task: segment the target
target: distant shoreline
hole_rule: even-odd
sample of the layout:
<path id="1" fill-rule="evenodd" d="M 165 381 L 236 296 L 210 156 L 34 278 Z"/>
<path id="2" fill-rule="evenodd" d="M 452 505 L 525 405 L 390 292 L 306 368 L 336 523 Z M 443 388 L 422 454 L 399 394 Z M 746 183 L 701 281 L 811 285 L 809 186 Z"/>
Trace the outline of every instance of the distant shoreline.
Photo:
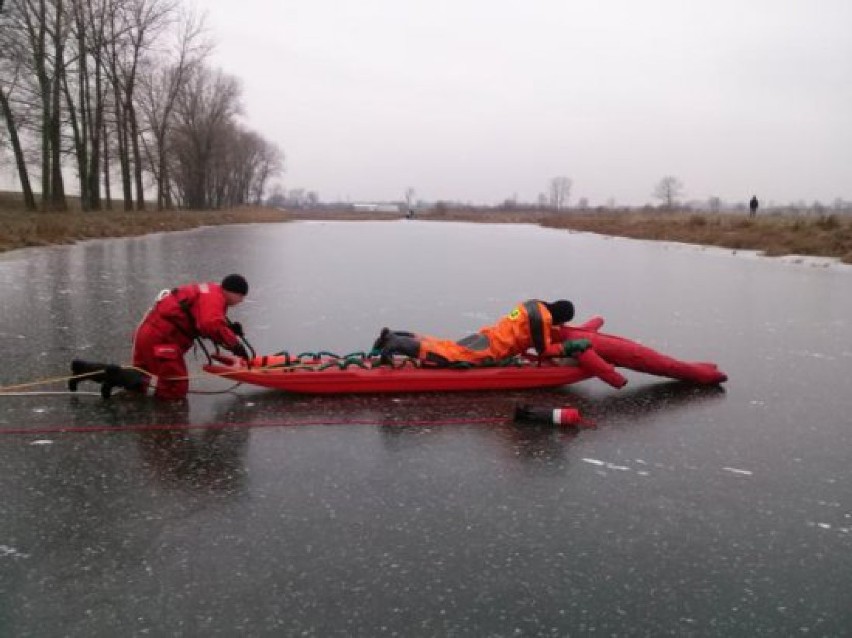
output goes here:
<path id="1" fill-rule="evenodd" d="M 750 218 L 744 215 L 685 212 L 652 212 L 572 211 L 557 213 L 539 210 L 521 211 L 446 209 L 417 213 L 416 219 L 423 221 L 453 221 L 483 223 L 530 223 L 549 227 L 645 240 L 668 241 L 740 250 L 760 251 L 769 256 L 797 255 L 838 259 L 841 263 L 852 264 L 852 219 L 842 215 L 767 215 Z M 66 244 L 89 239 L 128 237 L 160 232 L 187 230 L 200 227 L 241 223 L 274 223 L 301 220 L 390 220 L 403 218 L 402 214 L 335 210 L 283 210 L 261 207 L 251 207 L 214 211 L 67 212 L 63 213 L 39 212 L 34 213 L 0 207 L 0 252 L 32 247 Z"/>

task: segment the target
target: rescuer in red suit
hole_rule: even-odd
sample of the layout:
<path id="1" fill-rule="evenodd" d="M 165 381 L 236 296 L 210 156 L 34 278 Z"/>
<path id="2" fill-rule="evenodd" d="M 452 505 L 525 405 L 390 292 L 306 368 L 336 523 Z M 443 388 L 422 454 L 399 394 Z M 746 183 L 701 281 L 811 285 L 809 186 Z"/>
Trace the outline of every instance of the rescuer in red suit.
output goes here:
<path id="1" fill-rule="evenodd" d="M 242 275 L 232 274 L 227 276 L 218 284 L 213 282 L 188 284 L 162 293 L 135 331 L 133 346 L 133 367 L 139 370 L 76 360 L 72 362 L 72 372 L 75 377 L 79 375 L 102 384 L 101 394 L 107 399 L 114 387 L 152 394 L 160 399 L 182 399 L 187 395 L 189 384 L 184 356 L 198 338 L 206 338 L 227 349 L 237 356 L 247 358 L 248 353 L 237 337 L 242 336 L 242 326 L 227 319 L 227 310 L 243 301 L 248 292 L 248 283 Z M 70 390 L 75 391 L 78 378 L 69 382 Z"/>

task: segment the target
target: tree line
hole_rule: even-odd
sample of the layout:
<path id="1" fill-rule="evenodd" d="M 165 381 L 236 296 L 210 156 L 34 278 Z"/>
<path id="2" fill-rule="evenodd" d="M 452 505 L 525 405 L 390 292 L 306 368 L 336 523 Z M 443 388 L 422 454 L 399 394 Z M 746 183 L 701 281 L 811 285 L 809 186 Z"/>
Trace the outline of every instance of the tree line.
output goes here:
<path id="1" fill-rule="evenodd" d="M 202 209 L 261 202 L 268 179 L 282 170 L 283 154 L 277 146 L 241 124 L 241 89 L 239 80 L 208 65 L 211 46 L 201 17 L 185 9 L 178 0 L 0 0 L 0 110 L 6 141 L 2 147 L 13 157 L 26 207 L 32 211 L 39 207 L 34 193 L 40 189 L 42 209 L 67 210 L 64 168 L 75 169 L 81 209 L 88 211 L 111 209 L 117 199 L 125 211 L 146 209 L 146 186 L 158 210 L 180 207 Z"/>

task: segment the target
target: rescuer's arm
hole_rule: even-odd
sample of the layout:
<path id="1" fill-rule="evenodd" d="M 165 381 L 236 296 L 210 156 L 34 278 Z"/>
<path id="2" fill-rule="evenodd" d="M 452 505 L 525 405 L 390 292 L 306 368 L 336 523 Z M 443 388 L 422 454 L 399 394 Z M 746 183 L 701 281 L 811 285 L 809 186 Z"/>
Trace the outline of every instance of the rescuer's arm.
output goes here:
<path id="1" fill-rule="evenodd" d="M 552 344 L 546 348 L 542 356 L 551 357 L 569 357 L 584 352 L 591 347 L 591 342 L 587 339 L 574 339 Z"/>
<path id="2" fill-rule="evenodd" d="M 210 339 L 215 343 L 233 351 L 234 346 L 238 344 L 237 336 L 230 326 L 227 318 L 225 305 L 220 295 L 211 292 L 199 295 L 195 310 L 197 327 L 202 336 Z"/>

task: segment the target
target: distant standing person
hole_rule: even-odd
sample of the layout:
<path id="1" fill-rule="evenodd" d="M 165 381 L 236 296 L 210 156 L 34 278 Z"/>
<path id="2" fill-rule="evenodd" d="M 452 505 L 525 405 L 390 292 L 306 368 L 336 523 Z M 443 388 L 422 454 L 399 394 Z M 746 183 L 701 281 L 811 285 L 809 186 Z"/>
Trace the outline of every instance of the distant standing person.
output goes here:
<path id="1" fill-rule="evenodd" d="M 749 207 L 750 211 L 749 216 L 751 217 L 755 217 L 759 206 L 759 202 L 755 194 L 750 200 Z"/>

